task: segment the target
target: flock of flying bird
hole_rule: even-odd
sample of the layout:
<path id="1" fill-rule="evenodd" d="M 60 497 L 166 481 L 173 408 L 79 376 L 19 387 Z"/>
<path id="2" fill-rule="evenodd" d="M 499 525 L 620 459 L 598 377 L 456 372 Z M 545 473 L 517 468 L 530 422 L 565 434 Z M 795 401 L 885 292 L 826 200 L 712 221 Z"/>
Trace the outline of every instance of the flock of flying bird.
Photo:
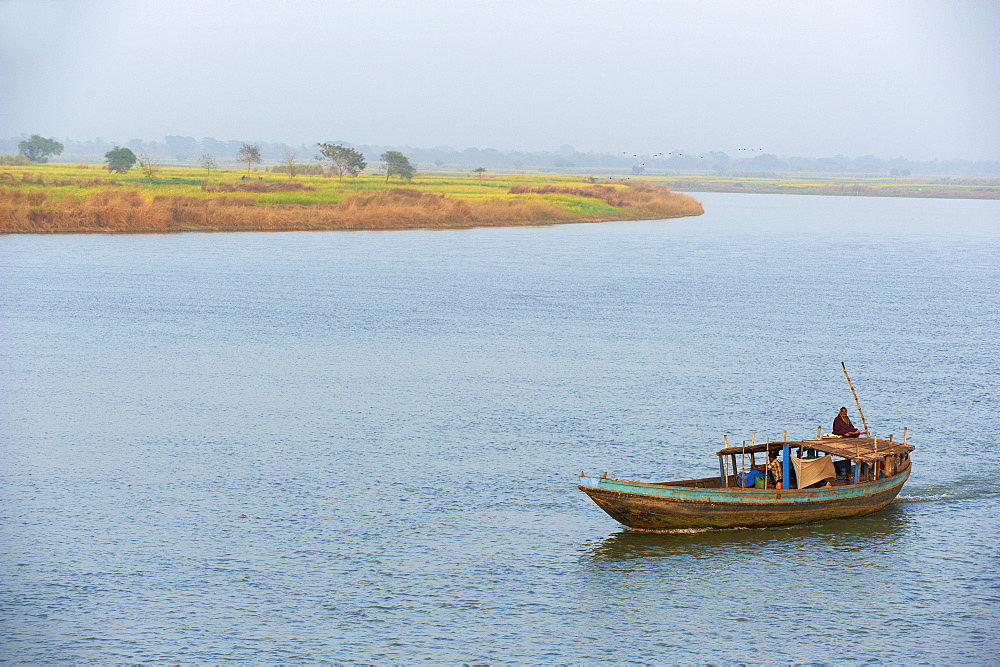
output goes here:
<path id="1" fill-rule="evenodd" d="M 651 156 L 646 155 L 632 154 L 632 157 L 637 158 L 656 158 L 660 157 L 664 158 L 675 155 L 684 155 L 683 151 L 673 151 L 666 153 L 658 153 Z M 737 148 L 736 152 L 751 152 L 755 153 L 759 152 L 763 152 L 763 148 Z M 710 156 L 712 154 L 702 154 L 697 156 L 703 159 Z M 626 151 L 622 151 L 622 155 L 628 156 L 630 154 Z"/>
<path id="2" fill-rule="evenodd" d="M 683 151 L 674 151 L 666 153 L 658 153 L 651 156 L 635 154 L 631 154 L 632 157 L 638 159 L 665 158 L 676 155 L 679 156 L 684 155 Z M 762 153 L 764 149 L 760 148 L 739 148 L 735 151 L 739 152 Z M 712 155 L 710 154 L 702 154 L 697 156 L 703 159 Z M 626 157 L 630 154 L 626 151 L 622 151 L 621 154 Z M 645 162 L 641 162 L 640 166 L 645 166 Z M 609 180 L 614 180 L 613 178 L 609 178 Z M 629 178 L 621 180 L 630 180 Z"/>

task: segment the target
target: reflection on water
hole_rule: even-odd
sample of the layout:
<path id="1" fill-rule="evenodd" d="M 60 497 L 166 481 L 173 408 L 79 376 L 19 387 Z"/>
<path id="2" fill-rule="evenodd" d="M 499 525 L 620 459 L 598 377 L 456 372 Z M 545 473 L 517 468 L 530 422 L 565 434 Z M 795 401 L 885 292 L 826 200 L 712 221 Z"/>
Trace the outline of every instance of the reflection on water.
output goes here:
<path id="1" fill-rule="evenodd" d="M 865 517 L 827 521 L 781 527 L 750 529 L 688 529 L 672 531 L 644 531 L 625 528 L 615 532 L 587 551 L 583 559 L 598 562 L 677 556 L 697 558 L 701 555 L 722 554 L 733 556 L 759 556 L 763 553 L 775 553 L 787 558 L 799 553 L 814 558 L 826 551 L 861 548 L 877 553 L 882 550 L 899 548 L 899 540 L 911 534 L 912 522 L 906 510 L 894 504 L 879 512 Z"/>
<path id="2" fill-rule="evenodd" d="M 780 662 L 908 662 L 914 655 L 951 654 L 954 662 L 958 653 L 998 656 L 996 650 L 985 643 L 997 639 L 996 612 L 998 600 L 982 588 L 1000 576 L 990 542 L 1000 537 L 995 517 L 1000 505 L 993 499 L 982 498 L 965 506 L 937 503 L 940 514 L 926 512 L 919 504 L 895 504 L 870 517 L 768 529 L 718 530 L 684 534 L 663 534 L 617 530 L 581 553 L 579 561 L 584 598 L 632 635 L 649 633 L 678 649 L 712 639 L 717 660 L 728 662 Z M 962 647 L 953 641 L 962 636 Z"/>

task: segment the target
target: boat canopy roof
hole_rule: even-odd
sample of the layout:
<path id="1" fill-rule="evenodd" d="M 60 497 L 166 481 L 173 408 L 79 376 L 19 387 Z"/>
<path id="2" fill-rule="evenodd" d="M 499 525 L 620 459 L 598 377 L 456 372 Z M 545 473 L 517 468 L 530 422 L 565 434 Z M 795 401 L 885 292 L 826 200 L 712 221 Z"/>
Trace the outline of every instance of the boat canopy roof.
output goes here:
<path id="1" fill-rule="evenodd" d="M 880 458 L 884 456 L 912 452 L 915 446 L 897 441 L 875 438 L 845 438 L 835 437 L 801 441 L 777 441 L 727 447 L 717 452 L 717 456 L 722 456 L 747 452 L 759 452 L 782 448 L 786 444 L 794 448 L 798 447 L 816 450 L 823 453 L 850 459 Z"/>

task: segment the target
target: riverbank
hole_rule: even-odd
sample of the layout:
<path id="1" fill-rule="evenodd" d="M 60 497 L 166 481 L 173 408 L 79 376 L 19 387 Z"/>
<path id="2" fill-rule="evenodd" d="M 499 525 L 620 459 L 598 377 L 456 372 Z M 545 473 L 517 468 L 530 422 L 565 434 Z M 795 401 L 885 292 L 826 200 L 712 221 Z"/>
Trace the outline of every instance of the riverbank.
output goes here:
<path id="1" fill-rule="evenodd" d="M 844 176 L 776 174 L 707 174 L 705 175 L 647 176 L 641 177 L 651 182 L 690 192 L 752 193 L 759 194 L 803 194 L 837 196 L 867 196 L 890 197 L 968 199 L 1000 199 L 1000 178 L 963 178 L 937 177 L 931 178 L 853 175 Z"/>
<path id="2" fill-rule="evenodd" d="M 161 168 L 150 180 L 137 169 L 118 175 L 85 165 L 46 164 L 6 168 L 0 175 L 0 233 L 113 233 L 208 231 L 377 230 L 425 228 L 443 229 L 670 218 L 703 214 L 702 205 L 692 197 L 672 191 L 667 185 L 635 181 L 596 184 L 580 177 L 508 175 L 483 177 L 479 175 L 421 175 L 408 182 L 386 182 L 384 176 L 368 175 L 344 179 L 315 175 L 295 176 L 265 171 L 215 170 L 211 172 L 181 168 Z"/>

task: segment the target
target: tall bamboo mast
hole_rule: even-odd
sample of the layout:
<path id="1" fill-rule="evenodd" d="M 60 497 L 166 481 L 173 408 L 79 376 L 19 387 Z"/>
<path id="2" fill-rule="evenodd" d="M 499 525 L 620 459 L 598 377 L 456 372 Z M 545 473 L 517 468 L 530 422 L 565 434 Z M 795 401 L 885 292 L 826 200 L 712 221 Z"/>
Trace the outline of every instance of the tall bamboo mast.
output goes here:
<path id="1" fill-rule="evenodd" d="M 865 434 L 869 434 L 869 431 L 859 400 L 848 373 L 846 369 L 846 365 L 842 361 L 842 368 L 853 396 L 863 424 Z"/>

